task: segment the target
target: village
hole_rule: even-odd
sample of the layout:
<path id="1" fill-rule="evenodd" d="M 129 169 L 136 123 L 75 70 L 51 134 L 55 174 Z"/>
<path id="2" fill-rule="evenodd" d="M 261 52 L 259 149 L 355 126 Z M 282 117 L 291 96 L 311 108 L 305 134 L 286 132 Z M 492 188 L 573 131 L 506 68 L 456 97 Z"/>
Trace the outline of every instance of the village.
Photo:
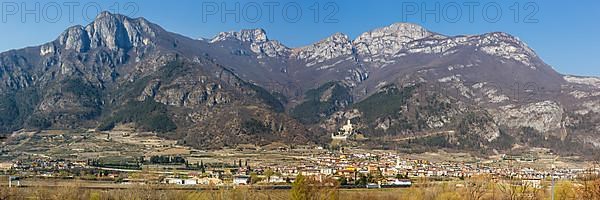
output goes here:
<path id="1" fill-rule="evenodd" d="M 75 132 L 48 131 L 35 133 L 25 132 L 13 136 L 22 139 L 4 142 L 0 159 L 0 175 L 8 177 L 1 185 L 30 186 L 59 180 L 68 181 L 73 180 L 88 181 L 92 186 L 117 187 L 133 184 L 156 184 L 216 187 L 224 187 L 244 185 L 289 188 L 299 175 L 312 177 L 319 181 L 334 180 L 343 188 L 411 187 L 423 179 L 438 181 L 458 181 L 477 176 L 486 176 L 496 180 L 521 180 L 535 185 L 539 185 L 552 179 L 561 180 L 570 180 L 589 175 L 598 175 L 600 170 L 599 166 L 569 158 L 561 158 L 544 149 L 535 149 L 524 155 L 498 155 L 487 158 L 474 157 L 469 154 L 440 151 L 417 154 L 408 154 L 390 150 L 378 150 L 339 146 L 335 148 L 311 145 L 293 146 L 277 143 L 261 147 L 250 145 L 242 145 L 237 148 L 206 151 L 180 145 L 176 142 L 160 138 L 150 133 L 137 133 L 125 126 L 112 131 L 98 134 L 92 130 Z M 339 141 L 351 140 L 356 132 L 349 120 L 337 133 L 331 134 L 332 140 Z"/>
<path id="2" fill-rule="evenodd" d="M 356 187 L 408 187 L 421 178 L 428 178 L 439 181 L 456 181 L 475 176 L 489 176 L 499 180 L 508 179 L 527 181 L 537 185 L 552 178 L 559 180 L 569 180 L 592 174 L 597 175 L 600 170 L 598 167 L 581 168 L 572 167 L 536 168 L 537 163 L 546 161 L 540 159 L 518 158 L 503 156 L 496 160 L 472 161 L 465 157 L 462 162 L 440 161 L 436 162 L 422 159 L 415 159 L 414 156 L 400 155 L 384 151 L 372 151 L 356 149 L 337 152 L 321 149 L 298 149 L 272 152 L 282 155 L 286 161 L 282 163 L 278 157 L 260 159 L 252 155 L 259 152 L 232 150 L 224 150 L 229 156 L 219 158 L 201 159 L 186 155 L 157 156 L 142 160 L 135 164 L 105 165 L 94 160 L 83 160 L 79 161 L 69 160 L 39 159 L 27 161 L 3 162 L 0 166 L 1 173 L 18 181 L 12 185 L 21 185 L 31 179 L 33 184 L 40 180 L 50 180 L 54 179 L 65 180 L 76 179 L 118 184 L 129 184 L 133 183 L 146 184 L 152 183 L 182 185 L 227 186 L 244 185 L 289 186 L 299 174 L 314 177 L 318 180 L 333 179 L 338 181 L 341 186 Z M 449 156 L 461 160 L 450 154 L 441 155 L 429 154 L 429 158 Z M 221 162 L 208 162 L 215 159 L 220 160 L 229 160 L 229 163 Z"/>

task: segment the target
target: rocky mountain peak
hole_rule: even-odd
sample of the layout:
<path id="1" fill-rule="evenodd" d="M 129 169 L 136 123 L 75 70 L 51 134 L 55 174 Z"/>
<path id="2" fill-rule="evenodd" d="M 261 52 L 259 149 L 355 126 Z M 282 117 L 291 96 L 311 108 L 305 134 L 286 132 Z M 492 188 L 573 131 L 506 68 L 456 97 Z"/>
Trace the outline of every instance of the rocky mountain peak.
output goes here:
<path id="1" fill-rule="evenodd" d="M 514 36 L 507 33 L 501 32 L 494 32 L 490 33 L 484 34 L 480 36 L 483 41 L 484 39 L 484 43 L 493 44 L 507 43 L 517 48 L 520 48 L 530 54 L 535 54 L 531 48 L 517 37 Z"/>
<path id="2" fill-rule="evenodd" d="M 323 62 L 327 60 L 335 58 L 346 55 L 351 55 L 353 52 L 353 46 L 348 36 L 342 33 L 336 33 L 318 42 L 308 46 L 302 47 L 296 50 L 295 54 L 299 60 L 300 59 L 314 61 L 317 63 Z"/>
<path id="3" fill-rule="evenodd" d="M 102 18 L 111 17 L 109 18 L 115 17 L 115 14 L 110 13 L 109 11 L 104 11 L 100 12 L 96 17 L 95 20 L 97 20 Z"/>
<path id="4" fill-rule="evenodd" d="M 278 41 L 274 40 L 269 40 L 265 29 L 258 29 L 244 29 L 240 31 L 221 32 L 210 41 L 210 43 L 216 43 L 224 41 L 238 41 L 248 45 L 251 51 L 258 55 L 258 58 L 271 57 L 288 57 L 290 49 Z"/>
<path id="5" fill-rule="evenodd" d="M 74 50 L 78 52 L 84 52 L 88 50 L 90 46 L 90 40 L 86 31 L 84 27 L 79 25 L 78 26 L 74 26 L 69 28 L 66 30 L 60 35 L 58 40 L 60 45 L 64 47 L 65 49 L 69 49 Z M 41 53 L 44 54 L 46 53 Z"/>
<path id="6" fill-rule="evenodd" d="M 395 23 L 393 24 L 382 28 L 376 29 L 371 33 L 377 34 L 390 35 L 394 35 L 408 37 L 415 39 L 418 39 L 426 37 L 432 34 L 431 33 L 423 27 L 419 25 L 410 23 Z"/>
<path id="7" fill-rule="evenodd" d="M 337 43 L 350 43 L 349 36 L 348 36 L 345 34 L 338 32 L 325 39 L 319 42 L 332 42 L 330 41 Z"/>
<path id="8" fill-rule="evenodd" d="M 105 47 L 111 50 L 127 50 L 133 47 L 141 47 L 147 45 L 151 45 L 158 31 L 156 27 L 143 18 L 139 18 L 133 19 L 123 15 L 110 13 L 105 11 L 99 14 L 94 21 L 86 26 L 74 26 L 69 28 L 58 37 L 58 42 L 64 49 L 73 50 L 80 52 L 85 52 L 91 49 Z M 46 52 L 41 52 L 42 55 L 47 53 L 47 49 L 52 49 L 46 44 Z"/>
<path id="9" fill-rule="evenodd" d="M 113 14 L 106 12 L 102 12 L 96 19 L 94 22 L 85 27 L 91 40 L 92 47 L 98 47 L 105 46 L 113 50 L 120 48 L 123 49 L 127 49 L 131 47 L 138 47 L 149 44 L 150 40 L 149 39 L 156 37 L 156 32 L 152 27 L 149 22 L 142 18 L 133 19 L 123 15 Z"/>
<path id="10" fill-rule="evenodd" d="M 394 40 L 400 42 L 407 42 L 424 38 L 433 35 L 433 33 L 418 25 L 409 23 L 395 23 L 385 27 L 375 29 L 371 31 L 366 32 L 360 35 L 356 40 L 358 42 L 375 38 L 380 38 L 388 40 Z"/>
<path id="11" fill-rule="evenodd" d="M 215 37 L 211 40 L 212 43 L 226 40 L 230 39 L 237 40 L 244 42 L 256 43 L 260 43 L 269 41 L 265 30 L 260 28 L 258 29 L 244 29 L 238 32 L 238 31 L 221 32 Z"/>
<path id="12" fill-rule="evenodd" d="M 413 41 L 425 38 L 435 34 L 418 25 L 409 23 L 396 23 L 389 26 L 372 30 L 373 31 L 366 32 L 357 37 L 353 42 L 356 48 L 358 54 L 366 56 L 380 56 L 383 54 L 387 55 L 396 53 L 403 49 L 407 43 Z"/>
<path id="13" fill-rule="evenodd" d="M 506 59 L 508 59 L 520 62 L 527 66 L 533 69 L 536 69 L 532 62 L 532 59 L 537 57 L 534 51 L 518 38 L 506 33 L 500 32 L 494 32 L 481 35 L 475 37 L 471 45 L 478 46 L 480 50 L 490 55 L 497 56 Z"/>

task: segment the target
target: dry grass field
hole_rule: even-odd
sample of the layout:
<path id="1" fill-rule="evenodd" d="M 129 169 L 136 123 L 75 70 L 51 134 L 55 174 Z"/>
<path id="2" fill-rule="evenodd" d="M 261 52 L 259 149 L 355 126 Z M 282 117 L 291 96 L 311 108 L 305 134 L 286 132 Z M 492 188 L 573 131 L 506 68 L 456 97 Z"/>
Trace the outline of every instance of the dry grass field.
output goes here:
<path id="1" fill-rule="evenodd" d="M 389 200 L 403 199 L 414 200 L 457 200 L 461 199 L 474 200 L 539 200 L 551 198 L 551 191 L 548 185 L 537 187 L 516 181 L 505 181 L 501 182 L 493 181 L 485 177 L 476 177 L 460 183 L 438 182 L 420 182 L 421 186 L 408 188 L 378 189 L 340 189 L 333 187 L 315 184 L 309 181 L 302 184 L 294 184 L 292 190 L 259 190 L 246 187 L 238 187 L 234 189 L 194 190 L 180 190 L 172 188 L 165 189 L 165 185 L 138 185 L 125 189 L 84 189 L 76 184 L 72 184 L 59 187 L 17 187 L 9 188 L 5 186 L 0 187 L 0 200 L 9 199 L 37 199 L 70 200 L 88 199 L 93 200 L 155 200 L 186 199 L 197 200 L 263 200 L 267 199 L 322 200 L 334 199 L 365 200 L 378 199 Z M 600 200 L 600 179 L 594 178 L 574 182 L 562 181 L 557 182 L 554 195 L 556 200 L 576 200 L 583 199 Z"/>

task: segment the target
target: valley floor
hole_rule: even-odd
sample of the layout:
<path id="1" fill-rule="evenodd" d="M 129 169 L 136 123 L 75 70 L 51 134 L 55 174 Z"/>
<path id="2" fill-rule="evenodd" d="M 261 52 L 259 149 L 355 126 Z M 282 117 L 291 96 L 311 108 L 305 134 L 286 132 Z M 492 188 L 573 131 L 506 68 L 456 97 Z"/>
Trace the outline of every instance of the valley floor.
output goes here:
<path id="1" fill-rule="evenodd" d="M 3 141 L 0 158 L 0 175 L 1 199 L 212 199 L 308 199 L 378 199 L 521 199 L 514 197 L 536 197 L 531 199 L 547 199 L 551 193 L 552 178 L 562 195 L 572 199 L 579 199 L 585 194 L 593 194 L 595 189 L 600 188 L 600 168 L 595 162 L 588 162 L 576 157 L 558 157 L 547 149 L 533 148 L 518 154 L 500 154 L 483 158 L 466 153 L 440 150 L 433 152 L 406 154 L 399 151 L 355 148 L 329 149 L 316 146 L 292 146 L 276 143 L 267 146 L 241 145 L 237 149 L 200 150 L 181 145 L 174 141 L 161 138 L 152 133 L 67 131 L 18 132 Z M 9 176 L 12 185 L 17 187 L 8 188 Z M 396 188 L 405 183 L 411 187 Z M 600 196 L 591 196 L 583 199 L 600 198 Z M 480 195 L 476 197 L 467 197 L 475 193 Z"/>

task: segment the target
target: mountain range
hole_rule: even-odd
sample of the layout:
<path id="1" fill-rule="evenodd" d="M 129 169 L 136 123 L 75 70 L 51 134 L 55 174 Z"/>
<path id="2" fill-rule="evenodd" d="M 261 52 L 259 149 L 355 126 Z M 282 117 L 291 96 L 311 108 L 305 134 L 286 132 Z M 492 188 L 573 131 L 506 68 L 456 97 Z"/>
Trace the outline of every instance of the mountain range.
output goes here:
<path id="1" fill-rule="evenodd" d="M 369 139 L 360 144 L 368 147 L 399 149 L 414 151 L 442 148 L 473 151 L 485 154 L 514 151 L 527 147 L 545 147 L 562 154 L 595 156 L 600 144 L 600 78 L 566 75 L 559 73 L 537 56 L 534 50 L 516 37 L 500 32 L 472 35 L 449 36 L 430 31 L 416 24 L 398 23 L 366 32 L 353 39 L 340 32 L 305 47 L 291 48 L 276 40 L 271 40 L 263 28 L 220 33 L 212 39 L 194 39 L 167 31 L 143 18 L 132 18 L 103 11 L 89 25 L 70 27 L 54 40 L 42 45 L 0 53 L 0 131 L 7 134 L 24 129 L 86 129 L 109 130 L 120 124 L 131 124 L 141 131 L 153 131 L 166 138 L 177 139 L 180 143 L 200 148 L 234 147 L 240 144 L 266 145 L 275 142 L 291 144 L 325 144 L 329 142 L 328 135 L 348 119 L 357 125 L 360 132 Z"/>

